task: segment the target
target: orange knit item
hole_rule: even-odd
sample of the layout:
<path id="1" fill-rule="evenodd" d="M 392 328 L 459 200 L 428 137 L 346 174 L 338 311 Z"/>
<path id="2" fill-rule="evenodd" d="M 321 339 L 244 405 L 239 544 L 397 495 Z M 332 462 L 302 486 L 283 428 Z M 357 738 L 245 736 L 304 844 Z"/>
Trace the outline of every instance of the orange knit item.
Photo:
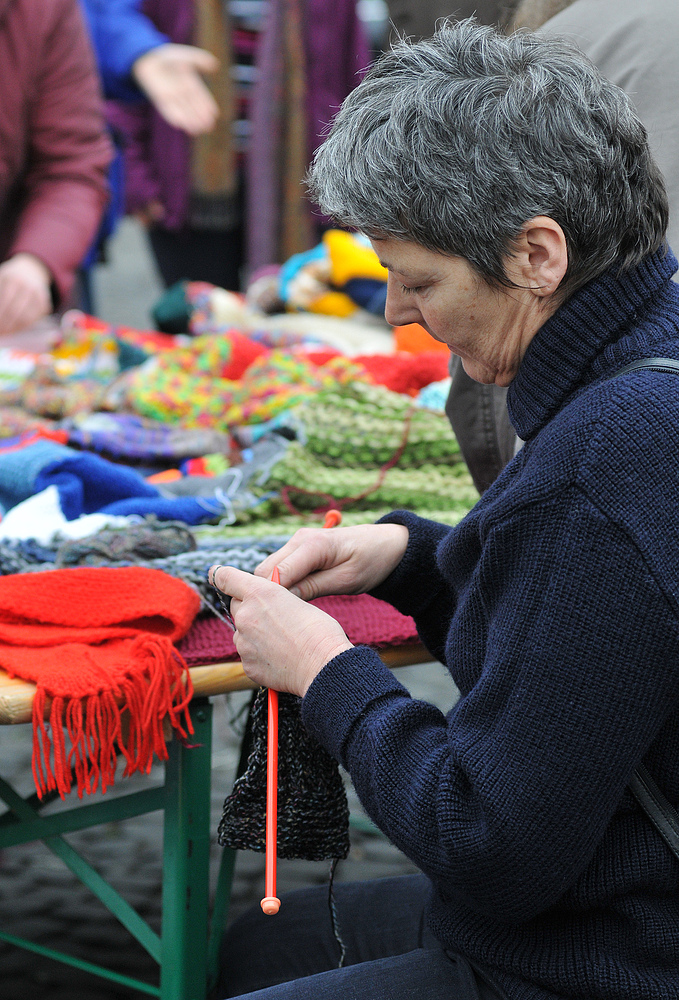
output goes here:
<path id="1" fill-rule="evenodd" d="M 37 689 L 33 704 L 33 773 L 39 797 L 56 788 L 62 799 L 71 789 L 71 768 L 75 771 L 79 796 L 95 791 L 100 783 L 103 792 L 114 782 L 118 748 L 127 760 L 124 775 L 151 769 L 154 753 L 163 761 L 168 755 L 163 730 L 165 717 L 182 739 L 193 731 L 187 709 L 193 691 L 186 663 L 173 644 L 187 633 L 200 607 L 200 597 L 188 585 L 158 570 L 139 567 L 68 569 L 0 577 L 0 666 L 11 676 L 36 683 Z M 48 697 L 51 739 L 45 723 Z M 121 726 L 124 711 L 129 715 L 129 726 Z"/>
<path id="2" fill-rule="evenodd" d="M 436 341 L 420 324 L 415 323 L 393 328 L 395 350 L 417 354 L 423 351 L 436 351 L 449 355 L 449 350 L 446 344 Z"/>

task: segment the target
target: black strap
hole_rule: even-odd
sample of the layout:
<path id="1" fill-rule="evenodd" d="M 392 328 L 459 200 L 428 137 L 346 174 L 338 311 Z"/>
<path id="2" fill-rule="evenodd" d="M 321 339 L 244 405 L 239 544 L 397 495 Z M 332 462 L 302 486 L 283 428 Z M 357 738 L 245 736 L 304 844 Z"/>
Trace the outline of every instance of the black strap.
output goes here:
<path id="1" fill-rule="evenodd" d="M 630 789 L 673 853 L 679 860 L 679 814 L 662 793 L 644 765 L 640 764 L 635 770 L 629 782 Z"/>
<path id="2" fill-rule="evenodd" d="M 667 373 L 679 374 L 679 361 L 667 358 L 658 357 L 656 358 L 647 358 L 638 360 L 627 365 L 610 376 L 611 378 L 627 374 L 633 371 L 647 369 Z"/>
<path id="3" fill-rule="evenodd" d="M 640 764 L 635 770 L 629 783 L 631 791 L 670 849 L 679 861 L 679 812 L 670 804 L 653 779 L 644 764 Z M 679 374 L 679 361 L 667 358 L 658 357 L 638 360 L 627 365 L 609 377 L 616 377 L 638 370 L 651 370 L 664 373 Z"/>

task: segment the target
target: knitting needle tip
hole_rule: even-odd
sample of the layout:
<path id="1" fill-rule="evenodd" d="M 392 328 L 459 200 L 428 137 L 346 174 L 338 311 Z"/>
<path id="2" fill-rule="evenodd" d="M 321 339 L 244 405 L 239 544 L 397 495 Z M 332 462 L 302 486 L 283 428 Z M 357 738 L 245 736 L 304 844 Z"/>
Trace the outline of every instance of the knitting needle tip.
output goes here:
<path id="1" fill-rule="evenodd" d="M 342 515 L 340 511 L 335 509 L 329 509 L 326 513 L 323 525 L 324 528 L 331 528 L 339 525 L 342 519 Z"/>
<path id="2" fill-rule="evenodd" d="M 265 915 L 274 915 L 279 911 L 281 903 L 280 899 L 275 896 L 266 896 L 261 901 L 261 907 Z"/>

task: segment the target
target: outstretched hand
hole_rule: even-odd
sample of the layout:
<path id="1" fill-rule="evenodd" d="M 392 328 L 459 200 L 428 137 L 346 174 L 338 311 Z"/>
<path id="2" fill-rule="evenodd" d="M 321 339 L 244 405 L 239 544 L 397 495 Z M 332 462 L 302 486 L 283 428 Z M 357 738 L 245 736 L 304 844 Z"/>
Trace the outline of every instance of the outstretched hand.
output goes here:
<path id="1" fill-rule="evenodd" d="M 353 647 L 338 622 L 318 608 L 307 604 L 278 584 L 227 566 L 212 566 L 207 574 L 210 582 L 231 598 L 230 612 L 236 627 L 234 640 L 246 674 L 259 685 L 304 696 L 311 682 L 328 662 L 340 653 Z"/>
<path id="2" fill-rule="evenodd" d="M 171 43 L 166 43 L 148 51 L 137 59 L 132 68 L 134 78 L 158 112 L 168 123 L 192 136 L 210 132 L 215 126 L 219 113 L 218 105 L 202 78 L 202 74 L 215 73 L 220 63 L 213 54 L 197 47 Z"/>

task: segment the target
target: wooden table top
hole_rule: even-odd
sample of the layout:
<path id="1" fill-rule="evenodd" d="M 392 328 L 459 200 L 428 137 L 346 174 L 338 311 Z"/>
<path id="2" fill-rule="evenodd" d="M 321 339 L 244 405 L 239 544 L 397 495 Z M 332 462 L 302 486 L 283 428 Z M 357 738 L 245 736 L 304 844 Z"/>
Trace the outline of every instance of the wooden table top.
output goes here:
<path id="1" fill-rule="evenodd" d="M 258 686 L 245 675 L 240 661 L 228 661 L 189 668 L 196 696 L 212 696 L 229 692 L 252 689 Z M 0 724 L 14 724 L 31 722 L 32 708 L 36 687 L 32 683 L 10 677 L 0 668 Z M 391 668 L 430 661 L 432 655 L 420 644 L 409 644 L 380 649 L 378 653 L 385 664 Z M 47 717 L 52 702 L 47 698 L 45 708 Z"/>

